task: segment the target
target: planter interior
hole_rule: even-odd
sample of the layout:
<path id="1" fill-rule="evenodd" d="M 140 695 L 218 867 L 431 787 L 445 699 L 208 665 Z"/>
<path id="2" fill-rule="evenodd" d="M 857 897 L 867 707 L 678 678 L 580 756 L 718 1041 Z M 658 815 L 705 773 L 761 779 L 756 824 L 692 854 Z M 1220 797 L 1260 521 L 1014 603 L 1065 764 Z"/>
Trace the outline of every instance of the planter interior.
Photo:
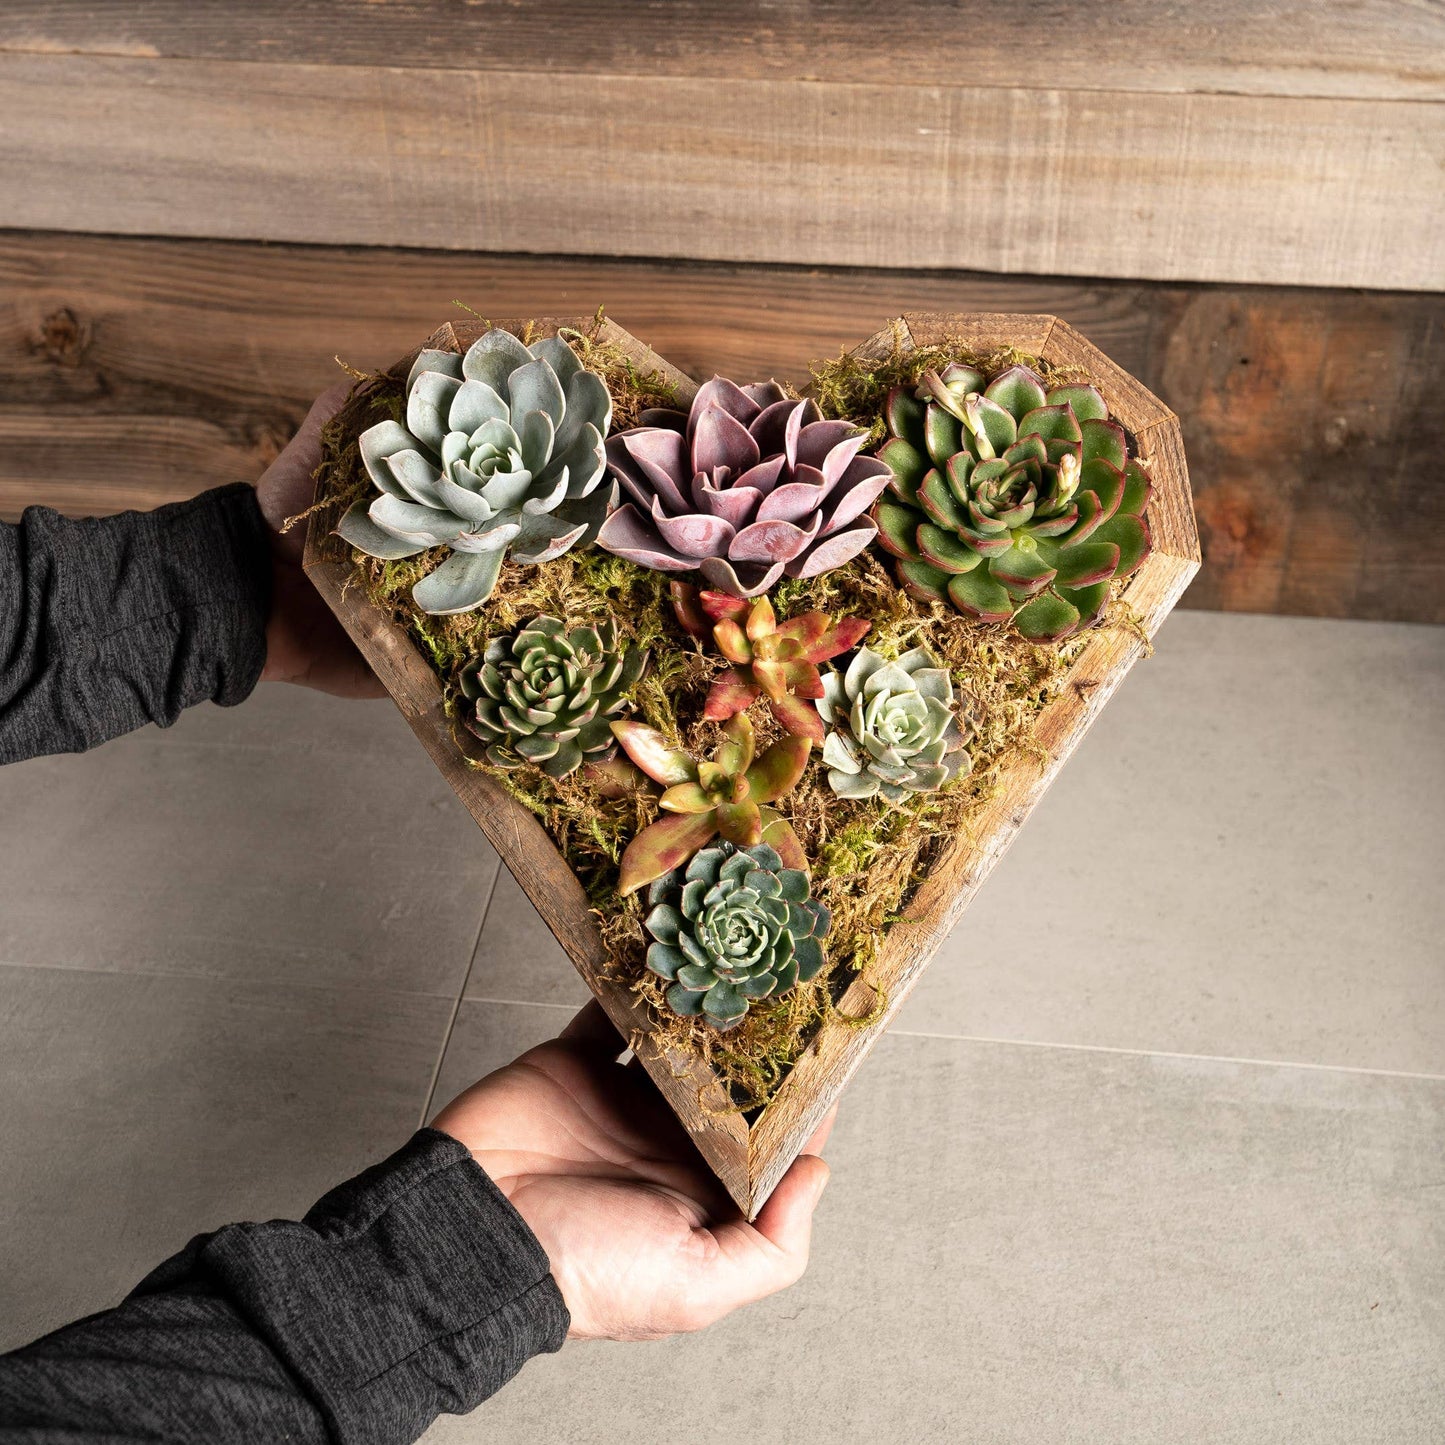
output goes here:
<path id="1" fill-rule="evenodd" d="M 1005 767 L 998 792 L 971 816 L 971 836 L 957 836 L 884 938 L 876 960 L 838 1000 L 837 1013 L 867 1024 L 829 1017 L 763 1109 L 750 1119 L 739 1112 L 721 1082 L 698 1057 L 668 1046 L 655 1031 L 649 1007 L 612 970 L 581 885 L 538 820 L 486 772 L 468 765 L 444 708 L 442 683 L 405 630 L 354 584 L 350 550 L 334 533 L 338 508 L 326 505 L 309 518 L 305 557 L 307 573 L 372 666 L 432 759 L 493 844 L 741 1209 L 753 1217 L 910 992 L 927 964 L 1124 675 L 1145 649 L 1142 639 L 1116 628 L 1092 634 L 1067 672 L 1062 688 L 1035 720 L 1036 738 L 1049 754 L 1045 764 L 1022 757 Z M 1152 637 L 1201 564 L 1179 424 L 1174 413 L 1065 323 L 1047 314 L 910 314 L 862 344 L 855 353 L 868 359 L 953 338 L 981 352 L 1008 345 L 1055 364 L 1079 366 L 1104 395 L 1112 416 L 1132 434 L 1155 486 L 1147 511 L 1154 548 L 1122 593 Z M 604 321 L 596 339 L 625 348 L 641 371 L 656 373 L 685 409 L 698 385 L 612 322 Z M 481 323 L 451 323 L 426 340 L 426 347 L 463 351 L 487 328 Z M 531 322 L 534 338 L 564 327 L 591 328 L 591 317 Z M 525 323 L 501 322 L 502 327 L 519 332 Z"/>

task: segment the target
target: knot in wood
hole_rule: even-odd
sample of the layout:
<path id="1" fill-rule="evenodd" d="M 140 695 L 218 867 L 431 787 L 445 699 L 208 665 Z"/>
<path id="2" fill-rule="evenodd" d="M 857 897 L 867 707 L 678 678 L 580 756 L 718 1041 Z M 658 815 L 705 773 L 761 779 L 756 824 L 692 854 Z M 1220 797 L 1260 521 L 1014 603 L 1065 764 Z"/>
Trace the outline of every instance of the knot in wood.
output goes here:
<path id="1" fill-rule="evenodd" d="M 40 324 L 33 345 L 34 350 L 41 352 L 56 365 L 78 367 L 92 344 L 92 329 L 90 323 L 68 307 L 61 307 L 45 317 Z"/>

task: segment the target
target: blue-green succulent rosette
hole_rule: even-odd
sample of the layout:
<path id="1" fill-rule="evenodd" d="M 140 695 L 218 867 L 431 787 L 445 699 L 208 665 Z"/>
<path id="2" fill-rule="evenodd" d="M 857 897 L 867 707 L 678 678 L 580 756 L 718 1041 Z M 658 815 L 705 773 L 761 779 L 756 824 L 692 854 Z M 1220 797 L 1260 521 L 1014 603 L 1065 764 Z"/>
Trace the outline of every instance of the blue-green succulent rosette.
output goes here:
<path id="1" fill-rule="evenodd" d="M 784 866 L 779 854 L 766 844 L 740 848 L 725 842 L 700 850 L 684 868 L 674 869 L 651 885 L 646 929 L 653 939 L 646 957 L 647 968 L 669 982 L 666 1003 L 679 1016 L 700 1016 L 719 1030 L 740 1024 L 752 1003 L 784 993 L 818 974 L 826 962 L 822 942 L 832 922 L 828 907 L 811 898 L 807 873 Z"/>

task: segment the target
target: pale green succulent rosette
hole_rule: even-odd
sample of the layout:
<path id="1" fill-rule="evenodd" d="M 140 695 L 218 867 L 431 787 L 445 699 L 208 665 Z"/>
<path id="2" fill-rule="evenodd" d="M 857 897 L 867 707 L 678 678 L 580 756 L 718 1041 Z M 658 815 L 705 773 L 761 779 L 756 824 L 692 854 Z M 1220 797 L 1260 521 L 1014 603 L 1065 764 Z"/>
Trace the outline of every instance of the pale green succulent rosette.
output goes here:
<path id="1" fill-rule="evenodd" d="M 492 639 L 483 656 L 467 664 L 459 678 L 462 694 L 475 705 L 465 725 L 487 744 L 486 757 L 495 766 L 510 770 L 530 761 L 555 779 L 569 775 L 586 760 L 598 761 L 612 755 L 616 745 L 610 724 L 625 711 L 630 693 L 646 667 L 647 653 L 619 642 L 618 625 L 610 620 L 569 630 L 561 619 L 545 615 L 535 618 L 513 637 Z"/>
<path id="2" fill-rule="evenodd" d="M 909 794 L 933 791 L 971 769 L 972 761 L 965 747 L 968 737 L 957 713 L 951 676 L 924 647 L 915 648 L 891 663 L 867 647 L 858 650 L 844 674 L 831 670 L 823 676 L 824 696 L 815 703 L 829 729 L 821 752 L 831 790 L 841 798 L 862 799 L 880 795 L 895 803 Z"/>
<path id="3" fill-rule="evenodd" d="M 647 953 L 647 968 L 672 983 L 666 994 L 668 1006 L 680 1016 L 701 1016 L 719 1030 L 740 1024 L 752 1002 L 782 994 L 815 976 L 826 962 L 821 941 L 832 923 L 827 906 L 811 898 L 807 873 L 785 867 L 779 854 L 766 843 L 742 848 L 723 842 L 700 850 L 684 869 L 674 870 L 651 884 L 646 928 L 654 940 Z"/>
<path id="4" fill-rule="evenodd" d="M 455 614 L 476 609 L 492 594 L 505 556 L 522 563 L 543 563 L 598 535 L 614 490 L 606 478 L 604 439 L 611 421 L 611 398 L 603 379 L 585 369 L 565 341 L 553 336 L 528 347 L 505 330 L 485 333 L 464 355 L 432 349 L 420 352 L 407 380 L 406 425 L 389 420 L 367 429 L 358 439 L 362 461 L 380 496 L 354 504 L 338 525 L 339 536 L 370 557 L 403 559 L 444 544 L 452 554 L 413 588 L 413 601 L 428 614 Z"/>

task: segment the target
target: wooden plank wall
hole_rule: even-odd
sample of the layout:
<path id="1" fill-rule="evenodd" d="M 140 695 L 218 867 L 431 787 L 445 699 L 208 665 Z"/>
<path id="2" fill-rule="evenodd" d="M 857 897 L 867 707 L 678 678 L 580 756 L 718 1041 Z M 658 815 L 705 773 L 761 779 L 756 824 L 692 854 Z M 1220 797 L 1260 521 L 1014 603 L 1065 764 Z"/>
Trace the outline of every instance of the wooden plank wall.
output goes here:
<path id="1" fill-rule="evenodd" d="M 1437 0 L 1111 0 L 892 0 L 488 0 L 250 0 L 243 6 L 175 0 L 8 0 L 0 12 L 0 269 L 0 515 L 37 500 L 84 512 L 147 504 L 260 470 L 343 355 L 358 366 L 386 364 L 449 315 L 453 297 L 495 314 L 588 310 L 599 304 L 686 370 L 790 377 L 904 310 L 1049 310 L 1071 321 L 1163 397 L 1183 418 L 1207 559 L 1191 605 L 1445 621 L 1445 510 L 1437 381 L 1445 348 L 1445 6 Z"/>
<path id="2" fill-rule="evenodd" d="M 1186 8 L 1129 0 L 1109 4 L 835 0 L 635 5 L 628 0 L 469 6 L 380 0 L 263 0 L 245 5 L 10 0 L 0 13 L 0 111 L 5 127 L 5 219 L 10 226 L 106 232 L 833 265 L 970 268 L 997 272 L 1424 289 L 1445 285 L 1445 23 L 1440 5 L 1408 0 L 1203 0 Z"/>
<path id="3" fill-rule="evenodd" d="M 1445 569 L 1428 540 L 1445 537 L 1445 491 L 1437 472 L 1445 441 L 1437 380 L 1445 371 L 1445 299 L 1437 295 L 764 267 L 14 234 L 0 238 L 0 515 L 40 501 L 79 513 L 159 503 L 226 480 L 254 477 L 336 371 L 333 354 L 358 367 L 385 366 L 452 315 L 456 299 L 492 316 L 592 311 L 601 303 L 632 332 L 690 374 L 769 375 L 803 382 L 808 362 L 860 341 L 891 315 L 912 310 L 1044 311 L 1063 316 L 1170 403 L 1183 421 L 1206 559 L 1186 606 L 1445 622 Z"/>

